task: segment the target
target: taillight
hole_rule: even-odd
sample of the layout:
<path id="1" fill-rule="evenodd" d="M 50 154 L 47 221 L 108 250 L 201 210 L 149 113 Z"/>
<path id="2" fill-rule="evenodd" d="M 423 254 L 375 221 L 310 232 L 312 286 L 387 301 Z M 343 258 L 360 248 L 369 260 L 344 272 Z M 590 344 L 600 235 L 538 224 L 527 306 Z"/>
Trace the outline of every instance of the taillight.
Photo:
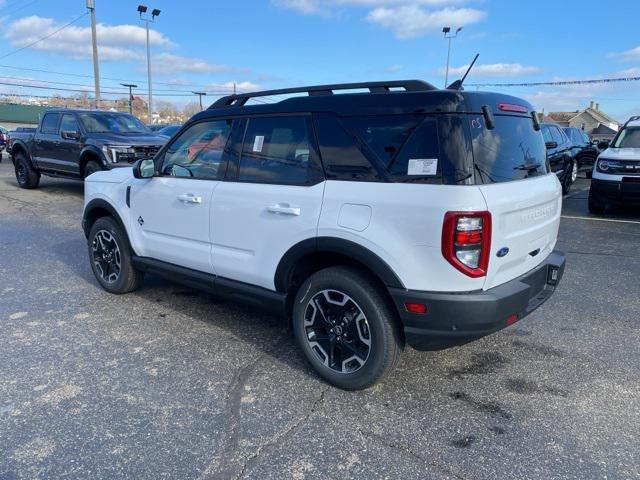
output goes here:
<path id="1" fill-rule="evenodd" d="M 486 211 L 481 212 L 446 212 L 444 219 L 442 238 L 442 252 L 445 259 L 458 270 L 467 275 L 474 278 L 485 276 L 487 272 L 490 251 L 491 235 L 491 214 Z"/>

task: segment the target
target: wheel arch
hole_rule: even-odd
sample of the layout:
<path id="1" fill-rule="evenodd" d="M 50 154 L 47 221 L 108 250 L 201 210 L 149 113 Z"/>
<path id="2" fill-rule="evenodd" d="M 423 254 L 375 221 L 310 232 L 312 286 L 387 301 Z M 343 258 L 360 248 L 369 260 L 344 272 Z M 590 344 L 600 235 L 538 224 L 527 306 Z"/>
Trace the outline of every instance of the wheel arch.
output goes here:
<path id="1" fill-rule="evenodd" d="M 274 279 L 274 284 L 277 291 L 283 293 L 290 293 L 292 287 L 300 283 L 311 274 L 323 268 L 338 265 L 349 265 L 358 267 L 368 272 L 384 286 L 398 288 L 404 288 L 403 283 L 388 264 L 375 253 L 360 244 L 344 239 L 333 237 L 318 237 L 301 241 L 288 250 L 279 262 Z"/>
<path id="2" fill-rule="evenodd" d="M 100 218 L 107 216 L 112 217 L 120 226 L 127 237 L 127 241 L 130 243 L 128 236 L 128 232 L 121 217 L 113 206 L 105 200 L 101 199 L 93 199 L 86 206 L 83 213 L 82 225 L 85 236 L 88 238 L 91 229 L 94 223 Z"/>
<path id="3" fill-rule="evenodd" d="M 12 162 L 15 166 L 15 158 L 16 154 L 20 153 L 24 154 L 28 162 L 34 167 L 32 160 L 27 147 L 22 141 L 14 141 L 11 150 L 11 156 Z"/>
<path id="4" fill-rule="evenodd" d="M 87 146 L 81 151 L 79 159 L 79 171 L 81 175 L 84 175 L 84 169 L 87 163 L 92 160 L 96 160 L 99 164 L 104 166 L 103 158 L 101 152 L 96 148 L 92 146 Z"/>

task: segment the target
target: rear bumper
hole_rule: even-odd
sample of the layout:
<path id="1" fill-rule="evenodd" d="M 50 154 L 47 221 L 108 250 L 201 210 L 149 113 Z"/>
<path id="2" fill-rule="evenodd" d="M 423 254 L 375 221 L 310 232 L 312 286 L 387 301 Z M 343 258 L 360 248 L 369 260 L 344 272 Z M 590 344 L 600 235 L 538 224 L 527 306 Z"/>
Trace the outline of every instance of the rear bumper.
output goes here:
<path id="1" fill-rule="evenodd" d="M 640 205 L 640 177 L 628 177 L 628 180 L 616 181 L 612 181 L 592 179 L 590 190 L 591 194 L 594 194 L 606 201 L 618 203 L 625 203 L 629 204 Z"/>
<path id="2" fill-rule="evenodd" d="M 388 288 L 403 322 L 406 342 L 416 350 L 437 350 L 464 344 L 495 332 L 508 326 L 516 320 L 522 319 L 545 302 L 553 294 L 563 275 L 565 264 L 565 256 L 562 252 L 553 251 L 542 264 L 524 275 L 511 281 L 488 290 L 463 293 L 441 293 L 405 290 L 393 288 Z M 420 303 L 427 305 L 427 313 L 421 314 L 406 312 L 405 302 Z"/>

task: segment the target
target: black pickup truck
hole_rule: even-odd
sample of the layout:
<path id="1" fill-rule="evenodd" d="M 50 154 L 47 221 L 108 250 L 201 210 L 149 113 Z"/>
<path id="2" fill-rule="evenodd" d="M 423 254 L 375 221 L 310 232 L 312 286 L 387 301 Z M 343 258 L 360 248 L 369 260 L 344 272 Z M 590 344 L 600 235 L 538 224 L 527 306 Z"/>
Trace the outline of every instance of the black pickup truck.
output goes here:
<path id="1" fill-rule="evenodd" d="M 82 179 L 97 171 L 129 166 L 138 159 L 153 157 L 166 141 L 167 138 L 150 131 L 139 119 L 127 113 L 93 110 L 63 109 L 51 109 L 44 113 L 37 128 L 10 132 L 7 149 L 10 154 L 14 165 L 17 182 L 21 188 L 37 188 L 42 174 L 52 176 Z"/>

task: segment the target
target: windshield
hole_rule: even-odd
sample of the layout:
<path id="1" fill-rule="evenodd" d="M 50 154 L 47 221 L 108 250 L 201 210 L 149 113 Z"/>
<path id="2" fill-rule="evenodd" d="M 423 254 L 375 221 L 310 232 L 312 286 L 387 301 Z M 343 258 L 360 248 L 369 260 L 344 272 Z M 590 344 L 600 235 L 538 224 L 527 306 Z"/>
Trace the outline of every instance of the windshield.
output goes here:
<path id="1" fill-rule="evenodd" d="M 93 133 L 150 133 L 150 130 L 138 119 L 132 115 L 119 113 L 97 112 L 95 113 L 81 113 L 79 116 L 84 127 L 88 132 Z"/>
<path id="2" fill-rule="evenodd" d="M 616 139 L 613 146 L 615 148 L 640 148 L 640 127 L 625 127 L 620 133 Z"/>
<path id="3" fill-rule="evenodd" d="M 494 129 L 487 129 L 482 115 L 471 116 L 470 122 L 474 160 L 476 175 L 476 183 L 493 183 L 525 179 L 547 173 L 545 142 L 542 135 L 534 129 L 533 123 L 530 117 L 495 115 Z"/>

